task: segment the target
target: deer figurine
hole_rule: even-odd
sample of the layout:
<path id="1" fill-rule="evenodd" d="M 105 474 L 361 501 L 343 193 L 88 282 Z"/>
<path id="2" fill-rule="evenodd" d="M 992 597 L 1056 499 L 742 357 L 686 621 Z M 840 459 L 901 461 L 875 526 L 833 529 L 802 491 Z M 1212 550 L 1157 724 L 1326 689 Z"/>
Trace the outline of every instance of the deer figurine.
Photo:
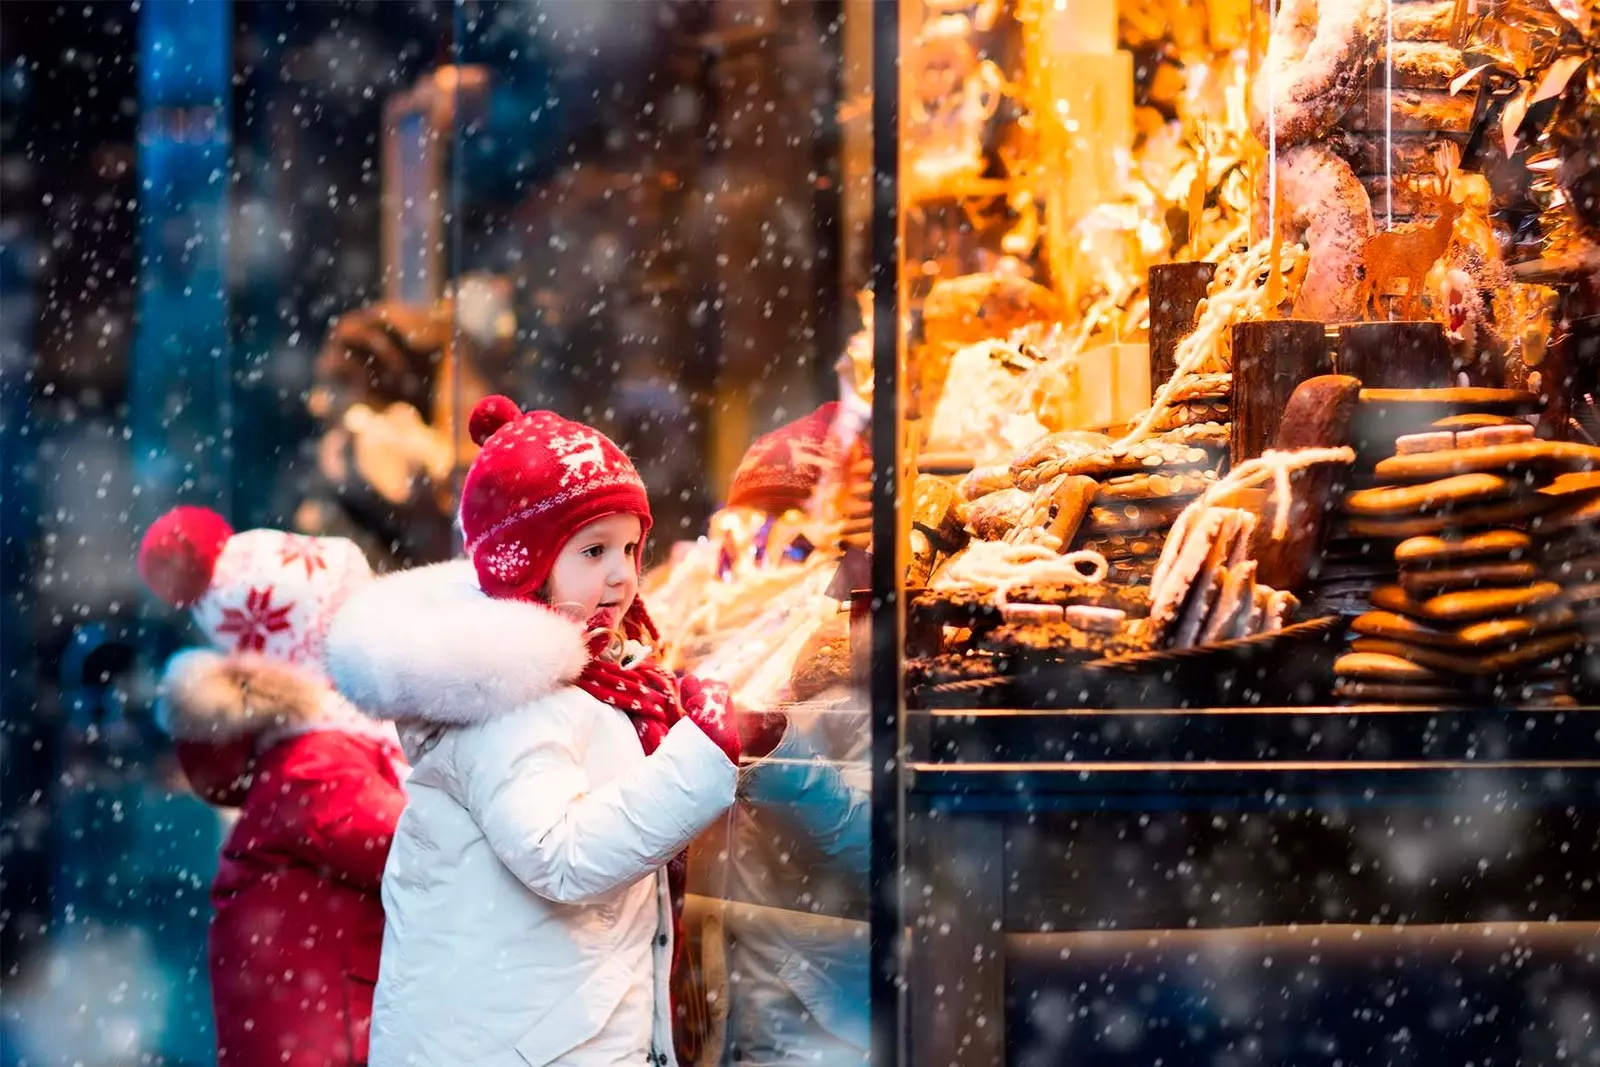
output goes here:
<path id="1" fill-rule="evenodd" d="M 1406 280 L 1406 293 L 1400 308 L 1402 318 L 1415 318 L 1419 312 L 1425 277 L 1436 262 L 1447 253 L 1452 243 L 1455 223 L 1465 210 L 1453 194 L 1449 175 L 1444 175 L 1436 200 L 1438 214 L 1432 222 L 1407 224 L 1375 235 L 1366 241 L 1362 250 L 1364 274 L 1359 305 L 1363 312 L 1378 317 L 1378 300 L 1393 280 Z"/>

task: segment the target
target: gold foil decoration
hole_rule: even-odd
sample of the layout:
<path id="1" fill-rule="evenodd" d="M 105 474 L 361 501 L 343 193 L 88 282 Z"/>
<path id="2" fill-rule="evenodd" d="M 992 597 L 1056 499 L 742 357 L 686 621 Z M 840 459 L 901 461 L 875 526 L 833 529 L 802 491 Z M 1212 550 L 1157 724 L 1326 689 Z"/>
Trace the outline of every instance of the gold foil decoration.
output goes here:
<path id="1" fill-rule="evenodd" d="M 1488 64 L 1520 81 L 1546 69 L 1560 56 L 1584 46 L 1583 36 L 1545 0 L 1457 0 L 1456 19 L 1451 42 L 1462 50 L 1468 68 Z"/>

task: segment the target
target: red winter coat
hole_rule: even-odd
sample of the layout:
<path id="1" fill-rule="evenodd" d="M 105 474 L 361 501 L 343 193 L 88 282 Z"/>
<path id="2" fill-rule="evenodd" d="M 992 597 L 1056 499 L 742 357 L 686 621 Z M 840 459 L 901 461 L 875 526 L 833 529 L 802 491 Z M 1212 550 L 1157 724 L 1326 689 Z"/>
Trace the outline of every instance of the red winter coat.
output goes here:
<path id="1" fill-rule="evenodd" d="M 279 664 L 187 652 L 168 667 L 166 704 L 180 762 L 195 789 L 213 803 L 240 808 L 239 818 L 224 845 L 211 896 L 215 909 L 210 935 L 210 972 L 220 1067 L 324 1067 L 368 1062 L 368 1034 L 384 924 L 379 889 L 390 843 L 405 798 L 400 785 L 399 750 L 374 733 L 331 689 Z"/>

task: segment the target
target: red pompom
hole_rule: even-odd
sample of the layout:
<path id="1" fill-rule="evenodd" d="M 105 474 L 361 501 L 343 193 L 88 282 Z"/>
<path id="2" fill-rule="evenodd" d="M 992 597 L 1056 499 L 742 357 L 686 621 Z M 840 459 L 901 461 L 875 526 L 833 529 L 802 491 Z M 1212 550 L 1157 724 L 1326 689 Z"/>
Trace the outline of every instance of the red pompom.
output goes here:
<path id="1" fill-rule="evenodd" d="M 209 588 L 216 562 L 233 531 L 225 519 L 214 511 L 202 507 L 182 506 L 169 511 L 153 523 L 142 539 L 138 556 L 138 570 L 143 580 L 155 595 L 174 607 L 187 608 L 203 597 Z"/>
<path id="2" fill-rule="evenodd" d="M 522 413 L 515 401 L 503 395 L 492 395 L 485 398 L 476 405 L 469 419 L 469 432 L 473 441 L 480 446 L 485 445 L 491 436 L 504 425 L 520 417 Z"/>

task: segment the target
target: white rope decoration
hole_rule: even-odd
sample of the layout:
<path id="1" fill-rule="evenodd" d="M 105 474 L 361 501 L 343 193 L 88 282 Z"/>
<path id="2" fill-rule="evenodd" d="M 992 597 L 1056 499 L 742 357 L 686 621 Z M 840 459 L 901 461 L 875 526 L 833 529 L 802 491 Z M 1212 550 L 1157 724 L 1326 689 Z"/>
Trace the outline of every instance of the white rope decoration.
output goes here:
<path id="1" fill-rule="evenodd" d="M 1292 502 L 1290 477 L 1293 472 L 1316 465 L 1336 463 L 1351 464 L 1355 459 L 1354 450 L 1347 446 L 1284 450 L 1271 450 L 1238 466 L 1189 504 L 1179 515 L 1169 533 L 1152 579 L 1152 588 L 1158 588 L 1169 569 L 1173 566 L 1184 538 L 1202 513 L 1219 500 L 1237 492 L 1259 487 L 1270 480 L 1274 485 L 1271 537 L 1275 540 L 1283 540 L 1289 532 L 1290 510 Z"/>
<path id="2" fill-rule="evenodd" d="M 969 547 L 950 561 L 933 583 L 934 588 L 970 587 L 994 593 L 993 603 L 998 607 L 1004 607 L 1013 588 L 1029 584 L 1092 585 L 1102 583 L 1110 570 L 1106 560 L 1099 552 L 1084 550 L 1061 554 L 1046 546 L 974 541 Z"/>
<path id="3" fill-rule="evenodd" d="M 1174 353 L 1175 371 L 1159 389 L 1149 410 L 1117 444 L 1126 447 L 1151 437 L 1160 418 L 1171 408 L 1174 396 L 1183 380 L 1210 366 L 1220 370 L 1228 369 L 1221 355 L 1226 331 L 1233 323 L 1267 317 L 1270 310 L 1265 303 L 1270 286 L 1258 284 L 1257 277 L 1271 266 L 1272 252 L 1270 242 L 1260 242 L 1228 257 L 1221 264 L 1199 311 L 1194 329 L 1180 341 Z M 1303 275 L 1307 253 L 1301 245 L 1284 245 L 1279 269 L 1293 280 Z M 1243 234 L 1237 229 L 1230 239 Z"/>

